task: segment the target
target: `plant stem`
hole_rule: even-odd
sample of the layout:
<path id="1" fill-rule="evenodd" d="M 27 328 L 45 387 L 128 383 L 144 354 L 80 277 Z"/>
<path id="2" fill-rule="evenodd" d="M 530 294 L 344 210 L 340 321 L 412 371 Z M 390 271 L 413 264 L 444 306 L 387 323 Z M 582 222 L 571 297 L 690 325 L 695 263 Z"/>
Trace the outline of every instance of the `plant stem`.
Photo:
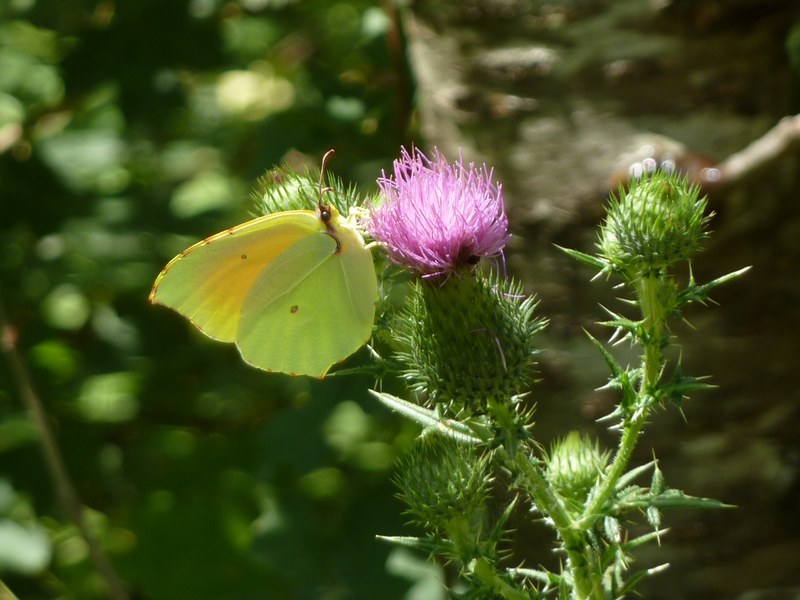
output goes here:
<path id="1" fill-rule="evenodd" d="M 583 551 L 589 546 L 581 529 L 576 527 L 572 518 L 539 469 L 532 463 L 530 457 L 521 449 L 514 457 L 515 466 L 522 474 L 527 484 L 526 488 L 543 513 L 551 519 L 562 541 L 569 560 L 569 566 L 572 576 L 575 597 L 579 600 L 604 600 L 601 580 L 591 567 L 591 562 Z"/>
<path id="2" fill-rule="evenodd" d="M 660 378 L 662 363 L 662 337 L 664 329 L 664 310 L 659 297 L 662 280 L 657 276 L 640 277 L 634 285 L 643 317 L 643 327 L 646 334 L 639 342 L 643 345 L 642 366 L 642 375 L 633 412 L 625 417 L 622 424 L 623 433 L 615 456 L 607 473 L 600 487 L 578 523 L 579 528 L 589 527 L 612 496 L 618 480 L 624 474 L 644 425 L 649 407 L 647 397 Z"/>
<path id="3" fill-rule="evenodd" d="M 617 483 L 626 470 L 643 429 L 650 404 L 648 397 L 660 378 L 663 361 L 662 354 L 662 339 L 664 328 L 664 310 L 659 297 L 661 279 L 656 276 L 641 277 L 634 286 L 637 294 L 642 314 L 645 337 L 639 341 L 643 345 L 642 364 L 642 375 L 633 411 L 624 417 L 622 424 L 622 435 L 614 458 L 606 474 L 588 506 L 584 509 L 582 517 L 574 524 L 576 529 L 585 531 L 593 527 L 597 518 L 604 514 L 604 508 L 614 495 Z M 590 547 L 585 549 L 584 563 L 588 566 L 594 562 L 594 553 Z M 593 573 L 599 584 L 603 573 Z M 578 579 L 573 571 L 576 584 L 576 593 Z"/>
<path id="4" fill-rule="evenodd" d="M 660 278 L 655 276 L 641 277 L 635 285 L 643 318 L 643 326 L 646 333 L 646 339 L 642 340 L 644 346 L 643 365 L 643 375 L 639 391 L 640 401 L 645 394 L 657 383 L 660 376 L 662 364 L 662 339 L 664 328 L 664 308 L 659 297 L 662 282 Z"/>
<path id="5" fill-rule="evenodd" d="M 485 558 L 477 558 L 469 568 L 486 586 L 506 600 L 529 600 L 529 595 L 515 588 L 500 577 L 492 564 Z"/>
<path id="6" fill-rule="evenodd" d="M 37 428 L 46 465 L 55 486 L 57 494 L 67 513 L 77 527 L 87 544 L 90 559 L 99 573 L 105 580 L 109 588 L 109 597 L 115 600 L 128 600 L 129 596 L 106 553 L 91 530 L 85 518 L 84 509 L 67 469 L 50 425 L 44 408 L 36 392 L 30 375 L 16 344 L 17 336 L 16 331 L 7 320 L 3 305 L 0 299 L 0 349 L 6 354 L 13 374 L 17 380 L 21 397 Z"/>
<path id="7" fill-rule="evenodd" d="M 623 426 L 623 433 L 616 453 L 609 469 L 600 487 L 589 506 L 585 509 L 581 518 L 576 524 L 576 528 L 583 529 L 590 528 L 597 517 L 602 514 L 602 509 L 614 493 L 616 484 L 625 471 L 635 448 L 645 422 L 643 413 L 638 419 L 629 421 Z"/>

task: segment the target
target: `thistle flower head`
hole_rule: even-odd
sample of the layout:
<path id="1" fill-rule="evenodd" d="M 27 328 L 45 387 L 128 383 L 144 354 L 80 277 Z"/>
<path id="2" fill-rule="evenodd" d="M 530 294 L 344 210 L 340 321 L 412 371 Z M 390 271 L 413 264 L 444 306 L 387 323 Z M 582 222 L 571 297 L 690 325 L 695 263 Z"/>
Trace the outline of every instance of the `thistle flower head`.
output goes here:
<path id="1" fill-rule="evenodd" d="M 399 314 L 393 327 L 394 339 L 400 349 L 396 357 L 404 369 L 404 376 L 413 390 L 422 394 L 431 405 L 437 405 L 446 414 L 484 414 L 489 402 L 505 403 L 529 389 L 538 342 L 536 335 L 547 323 L 535 316 L 536 302 L 534 297 L 525 297 L 519 284 L 492 273 L 477 272 L 474 276 L 452 277 L 444 285 L 422 280 L 412 287 L 407 299 L 406 309 Z"/>
<path id="2" fill-rule="evenodd" d="M 416 148 L 410 152 L 403 148 L 400 159 L 394 161 L 393 176 L 384 176 L 378 180 L 383 199 L 380 204 L 372 208 L 368 226 L 370 234 L 385 247 L 391 260 L 424 276 L 446 275 L 475 264 L 480 257 L 500 256 L 510 236 L 501 186 L 493 181 L 493 171 L 485 166 L 477 167 L 472 163 L 465 165 L 462 158 L 452 164 L 436 149 L 431 160 Z"/>

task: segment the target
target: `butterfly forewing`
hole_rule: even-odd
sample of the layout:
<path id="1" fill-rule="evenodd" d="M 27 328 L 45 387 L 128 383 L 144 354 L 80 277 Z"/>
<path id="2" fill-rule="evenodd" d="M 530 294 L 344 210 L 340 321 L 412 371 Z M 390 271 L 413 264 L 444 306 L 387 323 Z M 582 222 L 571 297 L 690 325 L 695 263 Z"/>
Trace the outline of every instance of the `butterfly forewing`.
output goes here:
<path id="1" fill-rule="evenodd" d="M 225 231 L 199 242 L 173 259 L 157 278 L 150 296 L 151 301 L 170 307 L 186 317 L 206 334 L 217 340 L 231 342 L 235 341 L 242 307 L 253 284 L 264 269 L 280 255 L 300 240 L 325 229 L 314 211 L 289 211 L 259 218 Z"/>

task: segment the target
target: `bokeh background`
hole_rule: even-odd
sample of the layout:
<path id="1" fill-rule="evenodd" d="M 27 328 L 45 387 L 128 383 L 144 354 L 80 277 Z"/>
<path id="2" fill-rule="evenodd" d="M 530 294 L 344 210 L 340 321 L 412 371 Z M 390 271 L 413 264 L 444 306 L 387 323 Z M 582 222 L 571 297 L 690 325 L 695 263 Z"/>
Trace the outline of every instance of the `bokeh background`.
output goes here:
<path id="1" fill-rule="evenodd" d="M 573 428 L 590 430 L 612 447 L 615 437 L 594 423 L 613 400 L 592 390 L 604 382 L 603 361 L 586 346 L 580 329 L 603 317 L 595 301 L 614 302 L 613 292 L 561 257 L 551 242 L 590 250 L 604 197 L 642 157 L 675 160 L 703 185 L 702 168 L 718 165 L 800 109 L 800 15 L 795 1 L 761 0 L 563 0 L 369 2 L 363 0 L 0 0 L 0 298 L 96 535 L 134 599 L 159 600 L 441 598 L 440 569 L 375 539 L 376 534 L 411 534 L 391 483 L 392 465 L 417 432 L 367 397 L 368 376 L 311 381 L 261 373 L 242 364 L 234 348 L 209 341 L 172 312 L 146 302 L 151 283 L 166 261 L 192 242 L 251 217 L 250 192 L 259 176 L 280 162 L 312 167 L 333 147 L 332 171 L 369 193 L 402 144 L 418 143 L 494 164 L 505 187 L 515 238 L 507 262 L 551 319 L 536 392 L 542 442 Z M 706 185 L 719 218 L 697 275 L 707 279 L 751 263 L 755 273 L 717 296 L 723 307 L 690 315 L 699 332 L 682 327 L 686 371 L 714 375 L 720 389 L 676 410 L 659 416 L 638 460 L 661 456 L 668 483 L 740 506 L 734 513 L 673 515 L 663 550 L 642 555 L 642 566 L 670 560 L 674 567 L 644 590 L 647 598 L 795 598 L 800 596 L 800 456 L 797 369 L 800 155 L 791 135 L 783 149 L 749 175 L 725 186 Z M 2 599 L 100 599 L 110 597 L 46 472 L 35 427 L 7 362 L 0 363 L 0 574 Z M 532 563 L 552 563 L 541 528 L 521 523 L 519 549 Z"/>

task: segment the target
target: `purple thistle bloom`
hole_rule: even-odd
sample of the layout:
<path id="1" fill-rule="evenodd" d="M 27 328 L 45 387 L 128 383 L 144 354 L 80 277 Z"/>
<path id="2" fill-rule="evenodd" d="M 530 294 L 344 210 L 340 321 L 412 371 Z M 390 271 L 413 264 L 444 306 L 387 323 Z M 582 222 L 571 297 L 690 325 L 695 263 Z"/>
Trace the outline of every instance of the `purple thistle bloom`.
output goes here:
<path id="1" fill-rule="evenodd" d="M 492 181 L 493 171 L 484 165 L 478 168 L 472 162 L 465 166 L 462 158 L 452 164 L 435 148 L 431 160 L 416 148 L 410 153 L 403 147 L 401 157 L 394 161 L 394 174 L 390 178 L 384 174 L 378 181 L 383 197 L 383 202 L 372 208 L 368 229 L 373 238 L 383 244 L 393 262 L 411 269 L 426 277 L 453 273 L 468 265 L 474 265 L 480 257 L 502 256 L 503 249 L 510 237 L 502 192 L 502 186 Z"/>

